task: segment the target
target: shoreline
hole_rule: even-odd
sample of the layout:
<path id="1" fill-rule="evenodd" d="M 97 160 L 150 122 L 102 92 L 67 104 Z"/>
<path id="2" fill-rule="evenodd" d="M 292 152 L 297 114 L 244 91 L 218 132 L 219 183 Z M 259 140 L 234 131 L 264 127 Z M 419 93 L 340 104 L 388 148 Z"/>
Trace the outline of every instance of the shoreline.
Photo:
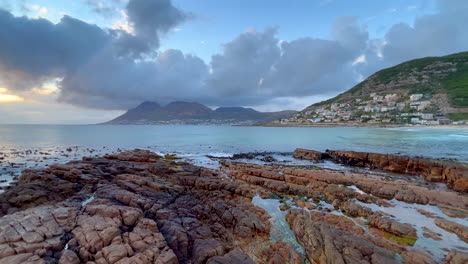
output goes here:
<path id="1" fill-rule="evenodd" d="M 362 128 L 407 128 L 428 129 L 442 129 L 455 130 L 453 129 L 460 130 L 468 130 L 468 125 L 412 125 L 406 125 L 408 124 L 402 125 L 357 125 L 341 123 L 335 123 L 333 124 L 264 124 L 242 125 L 232 125 L 235 126 L 242 126 L 265 127 L 316 127 L 320 128 L 339 127 Z"/>

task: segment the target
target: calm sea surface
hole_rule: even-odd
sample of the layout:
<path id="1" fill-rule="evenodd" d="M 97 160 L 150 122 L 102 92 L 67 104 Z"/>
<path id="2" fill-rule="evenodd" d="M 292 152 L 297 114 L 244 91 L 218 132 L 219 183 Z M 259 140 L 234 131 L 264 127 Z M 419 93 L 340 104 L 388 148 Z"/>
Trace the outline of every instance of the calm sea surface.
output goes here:
<path id="1" fill-rule="evenodd" d="M 227 153 L 261 151 L 270 151 L 291 152 L 297 147 L 319 150 L 332 149 L 404 154 L 425 156 L 437 158 L 454 158 L 468 162 L 468 130 L 406 129 L 366 128 L 303 128 L 297 127 L 287 128 L 265 127 L 200 126 L 118 126 L 82 125 L 0 125 L 0 151 L 7 152 L 12 149 L 22 150 L 37 148 L 45 149 L 59 147 L 65 148 L 73 146 L 84 148 L 112 148 L 156 147 L 161 151 L 195 153 L 209 153 L 214 152 Z"/>
<path id="2" fill-rule="evenodd" d="M 174 153 L 196 161 L 208 154 L 215 155 L 228 155 L 241 152 L 268 151 L 275 152 L 292 152 L 296 148 L 308 148 L 316 150 L 335 149 L 373 152 L 455 159 L 468 163 L 468 130 L 462 130 L 359 128 L 307 128 L 293 127 L 289 128 L 265 127 L 200 126 L 114 126 L 92 125 L 0 125 L 0 180 L 10 177 L 25 168 L 34 168 L 88 156 L 100 155 L 126 149 L 143 148 L 164 153 Z"/>

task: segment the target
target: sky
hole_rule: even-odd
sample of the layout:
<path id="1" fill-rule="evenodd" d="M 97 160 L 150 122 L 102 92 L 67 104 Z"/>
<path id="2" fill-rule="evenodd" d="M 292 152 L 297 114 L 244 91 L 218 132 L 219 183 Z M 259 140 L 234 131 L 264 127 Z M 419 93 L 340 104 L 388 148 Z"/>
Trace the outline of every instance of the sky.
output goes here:
<path id="1" fill-rule="evenodd" d="M 376 71 L 412 59 L 428 56 L 440 56 L 468 50 L 468 0 L 354 0 L 293 0 L 78 0 L 72 1 L 50 0 L 0 0 L 0 124 L 87 124 L 103 122 L 115 117 L 145 101 L 153 101 L 165 104 L 174 101 L 190 101 L 203 103 L 213 108 L 221 106 L 246 106 L 262 111 L 300 110 L 313 103 L 327 99 L 349 89 Z"/>

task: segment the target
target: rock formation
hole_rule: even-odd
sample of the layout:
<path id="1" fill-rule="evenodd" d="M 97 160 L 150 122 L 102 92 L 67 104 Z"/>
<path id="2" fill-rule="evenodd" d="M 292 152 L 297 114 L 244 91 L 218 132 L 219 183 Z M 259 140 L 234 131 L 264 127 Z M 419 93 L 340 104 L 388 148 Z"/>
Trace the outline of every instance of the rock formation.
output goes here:
<path id="1" fill-rule="evenodd" d="M 362 152 L 328 150 L 324 153 L 312 150 L 300 149 L 296 149 L 294 153 L 294 157 L 298 158 L 318 161 L 328 159 L 338 163 L 350 166 L 364 167 L 383 170 L 398 173 L 420 176 L 429 181 L 446 183 L 451 188 L 461 192 L 468 193 L 468 165 L 460 162 L 437 160 L 425 158 L 401 156 L 395 155 L 374 153 Z"/>
<path id="2" fill-rule="evenodd" d="M 289 255 L 284 256 L 274 250 L 254 251 L 251 244 L 269 238 L 270 224 L 265 211 L 251 204 L 250 199 L 255 193 L 243 183 L 234 183 L 220 176 L 215 172 L 185 163 L 175 163 L 147 151 L 137 150 L 100 158 L 89 158 L 59 166 L 52 166 L 44 170 L 29 170 L 24 172 L 17 184 L 1 195 L 0 226 L 0 263 L 138 263 L 248 263 L 271 258 L 289 261 L 295 257 L 285 248 Z M 266 249 L 278 246 L 268 242 L 262 245 Z"/>
<path id="3" fill-rule="evenodd" d="M 441 256 L 413 247 L 418 239 L 424 238 L 439 242 L 442 236 L 438 232 L 453 232 L 466 240 L 466 226 L 422 210 L 417 211 L 422 217 L 426 217 L 442 228 L 436 232 L 426 228 L 423 234 L 418 233 L 413 223 L 403 222 L 386 213 L 374 210 L 366 205 L 387 208 L 395 206 L 389 199 L 438 206 L 453 216 L 466 216 L 467 197 L 459 192 L 432 189 L 421 181 L 388 180 L 386 176 L 347 171 L 343 172 L 323 169 L 308 170 L 291 166 L 265 166 L 222 160 L 220 169 L 216 171 L 181 162 L 173 155 L 159 156 L 146 150 L 136 150 L 93 158 L 85 158 L 62 165 L 54 165 L 42 170 L 24 170 L 17 183 L 0 193 L 0 264 L 33 263 L 86 263 L 91 264 L 170 263 L 207 263 L 211 264 L 238 263 L 300 264 L 307 260 L 313 263 L 429 263 L 465 263 L 468 259 L 465 248 L 451 247 Z M 271 213 L 254 202 L 259 199 L 281 204 L 284 223 L 276 222 Z M 292 236 L 289 240 L 275 234 L 281 230 L 288 229 Z"/>

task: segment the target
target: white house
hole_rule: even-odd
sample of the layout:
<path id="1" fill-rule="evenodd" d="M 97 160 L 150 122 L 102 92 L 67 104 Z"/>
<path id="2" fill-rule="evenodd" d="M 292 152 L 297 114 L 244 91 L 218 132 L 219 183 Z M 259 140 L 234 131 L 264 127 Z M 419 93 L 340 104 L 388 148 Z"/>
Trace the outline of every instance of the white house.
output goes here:
<path id="1" fill-rule="evenodd" d="M 433 119 L 434 117 L 435 116 L 431 113 L 422 113 L 421 117 L 426 120 Z"/>
<path id="2" fill-rule="evenodd" d="M 423 96 L 423 94 L 414 94 L 410 95 L 410 100 L 412 101 L 416 101 L 420 100 Z"/>

